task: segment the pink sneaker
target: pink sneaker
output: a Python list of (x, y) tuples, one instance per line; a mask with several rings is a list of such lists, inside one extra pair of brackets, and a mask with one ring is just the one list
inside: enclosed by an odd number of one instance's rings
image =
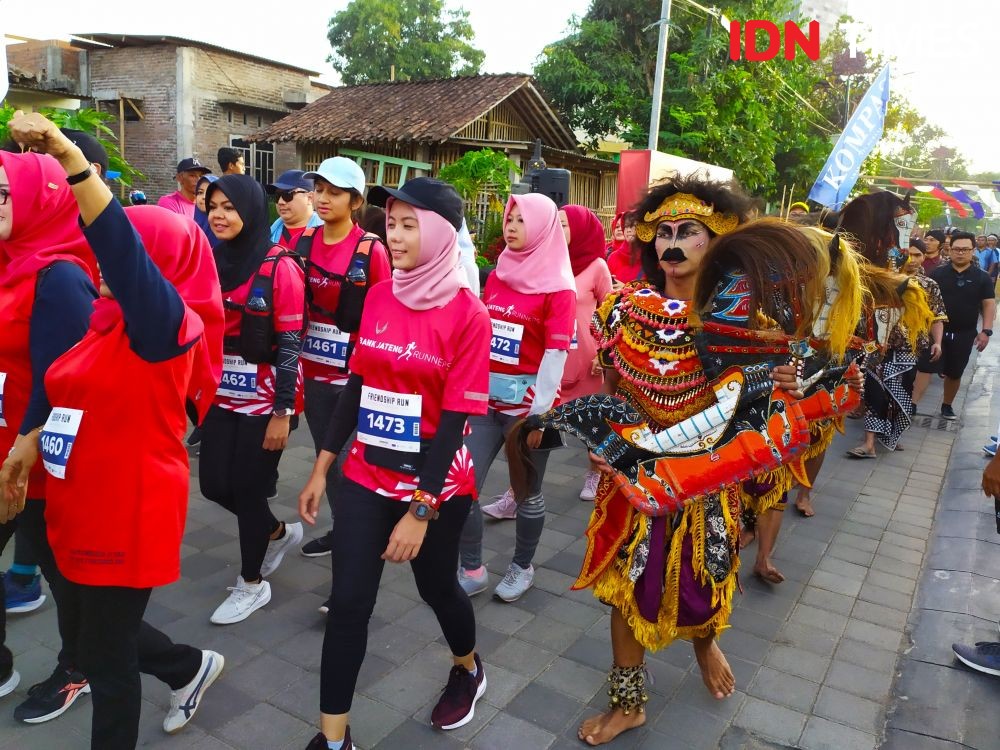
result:
[(511, 489), (508, 489), (503, 495), (496, 498), (495, 502), (484, 506), (481, 509), (483, 513), (493, 518), (500, 520), (504, 520), (515, 519), (517, 512), (517, 504), (515, 500)]
[(579, 500), (584, 501), (591, 502), (595, 501), (597, 489), (600, 481), (600, 472), (588, 471), (585, 476), (585, 482), (579, 494)]

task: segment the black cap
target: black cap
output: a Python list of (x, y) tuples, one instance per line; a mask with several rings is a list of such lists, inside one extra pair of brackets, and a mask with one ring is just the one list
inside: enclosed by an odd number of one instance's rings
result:
[(109, 164), (107, 151), (98, 139), (89, 133), (73, 129), (61, 128), (61, 132), (81, 150), (88, 162), (98, 164), (101, 169), (101, 179), (107, 179), (108, 165)]
[(305, 172), (303, 170), (293, 169), (282, 173), (275, 182), (267, 185), (266, 189), (268, 193), (273, 193), (282, 190), (286, 190), (303, 189), (311, 192), (314, 188), (313, 181), (304, 177)]
[(464, 213), (464, 203), (454, 187), (449, 183), (426, 177), (418, 177), (408, 181), (402, 186), (396, 189), (379, 186), (371, 188), (368, 195), (368, 202), (377, 206), (385, 206), (388, 198), (392, 197), (419, 208), (433, 211), (447, 220), (457, 231), (461, 229)]
[(180, 173), (186, 171), (191, 171), (195, 170), (200, 171), (203, 173), (210, 173), (213, 171), (206, 167), (195, 157), (190, 157), (181, 160), (177, 165), (176, 173)]

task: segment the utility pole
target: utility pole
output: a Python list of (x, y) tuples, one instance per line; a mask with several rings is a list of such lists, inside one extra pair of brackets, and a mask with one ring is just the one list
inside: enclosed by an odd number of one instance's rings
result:
[(660, 27), (659, 32), (656, 66), (652, 98), (648, 144), (648, 148), (653, 151), (657, 150), (658, 144), (658, 136), (660, 125), (660, 116), (662, 104), (665, 66), (666, 62), (669, 22), (671, 10), (671, 0), (662, 0), (660, 19), (657, 23)]

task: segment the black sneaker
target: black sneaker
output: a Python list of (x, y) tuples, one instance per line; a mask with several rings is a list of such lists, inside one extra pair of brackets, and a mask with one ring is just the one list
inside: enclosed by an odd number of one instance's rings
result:
[(56, 718), (66, 711), (77, 699), (80, 695), (91, 692), (87, 679), (79, 672), (58, 665), (52, 675), (44, 681), (30, 687), (28, 691), (28, 698), (14, 709), (14, 719), (28, 723), (41, 723)]
[(202, 433), (202, 429), (196, 425), (192, 430), (187, 439), (186, 443), (189, 447), (193, 447), (199, 445), (201, 441)]
[(329, 533), (319, 538), (314, 539), (302, 546), (300, 549), (302, 555), (308, 557), (318, 557), (330, 555), (332, 550), (332, 544), (331, 535)]
[(948, 420), (954, 420), (958, 418), (954, 411), (950, 404), (942, 404), (941, 408), (940, 413), (941, 418)]
[[(316, 734), (304, 750), (328, 750), (328, 742), (325, 736), (321, 732)], [(342, 750), (354, 750), (350, 735), (350, 728), (348, 724), (346, 729), (345, 736), (343, 741)]]

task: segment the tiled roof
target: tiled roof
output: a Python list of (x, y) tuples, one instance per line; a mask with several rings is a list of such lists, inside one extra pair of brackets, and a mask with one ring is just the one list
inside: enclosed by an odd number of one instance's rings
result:
[(534, 85), (530, 76), (522, 74), (505, 74), (458, 77), (445, 79), (377, 83), (333, 88), (330, 93), (254, 135), (254, 140), (279, 142), (320, 143), (371, 142), (385, 141), (438, 143), (448, 140), (476, 119), (509, 97), (524, 118), (526, 125), (549, 145), (572, 150), (578, 148), (575, 137)]

